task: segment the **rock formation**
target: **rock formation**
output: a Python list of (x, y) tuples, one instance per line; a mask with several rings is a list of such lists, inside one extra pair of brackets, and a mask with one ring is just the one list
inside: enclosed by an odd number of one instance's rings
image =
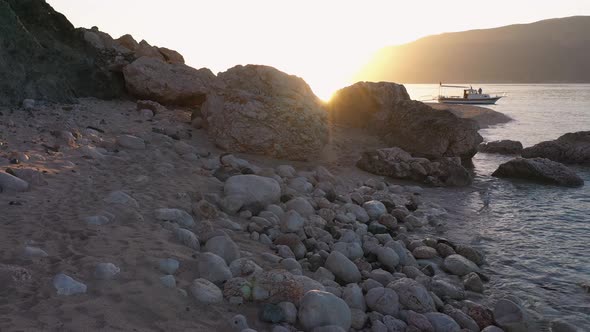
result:
[(462, 186), (469, 185), (472, 180), (470, 173), (462, 166), (459, 158), (455, 158), (447, 157), (432, 161), (425, 158), (415, 158), (400, 148), (395, 147), (393, 148), (380, 149), (363, 153), (362, 158), (358, 161), (357, 166), (364, 170), (374, 174), (388, 176), (393, 178), (413, 180), (437, 186)]
[(336, 92), (329, 104), (330, 119), (335, 123), (347, 126), (364, 128), (384, 139), (387, 144), (399, 147), (415, 156), (428, 158), (459, 157), (464, 161), (469, 161), (477, 151), (477, 145), (482, 141), (482, 137), (477, 133), (478, 128), (477, 124), (470, 120), (458, 118), (448, 111), (436, 111), (423, 103), (411, 100), (403, 86), (394, 83), (382, 82), (377, 83), (367, 82), (360, 82)]
[(521, 142), (517, 141), (509, 140), (499, 140), (501, 141), (496, 141), (481, 143), (478, 148), (479, 152), (489, 153), (506, 154), (508, 155), (513, 154), (519, 154), (523, 151), (523, 146)]
[(108, 70), (105, 59), (112, 56), (94, 47), (85, 40), (83, 30), (77, 29), (61, 14), (56, 12), (45, 1), (35, 0), (0, 0), (0, 78), (0, 104), (16, 104), (26, 98), (41, 99), (58, 102), (71, 102), (75, 97), (93, 96), (101, 98), (116, 98), (124, 95), (125, 90), (122, 76)]
[(531, 159), (517, 158), (501, 165), (492, 175), (496, 177), (513, 178), (518, 178), (536, 182), (553, 184), (562, 186), (573, 187), (583, 186), (584, 182), (575, 172), (563, 164), (543, 158), (533, 158)]
[(209, 135), (217, 145), (226, 150), (268, 155), (273, 157), (295, 160), (307, 159), (320, 151), (328, 139), (327, 116), (320, 101), (313, 93), (311, 89), (301, 78), (283, 73), (272, 67), (255, 65), (235, 66), (217, 76), (226, 87), (221, 93), (209, 95), (202, 108), (202, 112)]
[(532, 158), (536, 157), (547, 158), (559, 162), (570, 164), (590, 164), (590, 131), (583, 131), (585, 132), (567, 133), (555, 140), (542, 142), (531, 147), (527, 148), (522, 151), (522, 156), (526, 158)]

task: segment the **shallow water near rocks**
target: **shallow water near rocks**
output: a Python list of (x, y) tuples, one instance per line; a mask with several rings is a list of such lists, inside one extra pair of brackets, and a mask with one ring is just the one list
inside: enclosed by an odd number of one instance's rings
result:
[[(474, 158), (476, 178), (472, 187), (457, 189), (427, 189), (424, 195), (445, 207), (450, 212), (445, 221), (446, 225), (440, 235), (456, 241), (472, 244), (485, 252), (487, 259), (486, 271), (492, 278), (486, 289), (492, 300), (507, 296), (514, 296), (546, 322), (555, 319), (560, 319), (572, 324), (584, 331), (590, 331), (590, 295), (579, 284), (583, 282), (590, 283), (590, 251), (588, 247), (590, 239), (590, 167), (571, 166), (586, 181), (586, 186), (579, 188), (562, 188), (494, 178), (490, 176), (500, 164), (512, 158), (508, 156), (479, 153)], [(480, 85), (486, 93), (506, 92), (507, 96), (490, 108), (510, 116), (514, 121), (484, 129), (480, 131), (485, 141), (512, 139), (521, 141), (525, 147), (547, 140), (553, 140), (566, 133), (586, 130), (590, 130), (590, 85), (557, 85)], [(405, 85), (413, 99), (425, 99), (424, 95), (438, 95), (438, 85)], [(483, 208), (483, 201), (489, 198), (489, 208)]]

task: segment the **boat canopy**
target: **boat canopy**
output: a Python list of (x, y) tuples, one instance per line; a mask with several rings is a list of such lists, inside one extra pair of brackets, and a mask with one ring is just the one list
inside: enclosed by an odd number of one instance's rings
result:
[(469, 89), (471, 89), (471, 86), (464, 86), (448, 85), (444, 85), (441, 83), (440, 82), (440, 87), (458, 88)]

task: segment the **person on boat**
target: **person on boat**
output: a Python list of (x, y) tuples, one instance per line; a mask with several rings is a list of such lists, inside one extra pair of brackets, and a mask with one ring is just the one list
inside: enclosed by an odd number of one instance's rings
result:
[(464, 90), (464, 94), (463, 98), (466, 99), (467, 99), (467, 90)]
[(482, 90), (481, 86), (478, 90), (478, 93), (481, 94), (482, 94)]

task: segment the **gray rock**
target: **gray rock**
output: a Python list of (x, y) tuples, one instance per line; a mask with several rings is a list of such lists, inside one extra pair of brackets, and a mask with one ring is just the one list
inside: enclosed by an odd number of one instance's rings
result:
[(364, 208), (371, 219), (372, 220), (377, 220), (383, 215), (387, 213), (387, 209), (384, 204), (379, 201), (375, 200), (371, 200), (364, 203), (363, 204), (363, 208)]
[(430, 312), (430, 313), (423, 314), (427, 317), (434, 328), (434, 332), (460, 332), (461, 328), (452, 318), (447, 315), (441, 313), (435, 312)]
[(294, 233), (298, 232), (303, 229), (305, 222), (304, 218), (295, 210), (290, 210), (283, 214), (280, 221), (280, 228), (282, 232), (289, 233)]
[(200, 245), (199, 240), (196, 235), (192, 232), (186, 229), (182, 228), (176, 228), (174, 231), (175, 236), (178, 241), (179, 242), (184, 245), (195, 250), (199, 251), (200, 249)]
[(87, 289), (86, 285), (80, 282), (75, 280), (69, 276), (62, 273), (60, 273), (53, 278), (53, 285), (56, 289), (58, 295), (66, 295), (66, 296), (83, 293), (86, 293)]
[(130, 135), (119, 135), (121, 136), (117, 136), (116, 140), (118, 145), (124, 148), (125, 148), (136, 150), (145, 150), (146, 146), (144, 140), (138, 137)]
[(0, 171), (0, 192), (23, 192), (29, 189), (29, 183), (19, 178), (7, 173), (3, 171)]
[(461, 300), (465, 298), (465, 294), (464, 290), (444, 280), (433, 278), (430, 284), (431, 291), (435, 293), (438, 296), (442, 298), (448, 298), (457, 300)]
[(314, 328), (311, 332), (348, 332), (341, 327), (336, 325), (326, 325), (328, 326), (323, 326)]
[(377, 257), (380, 263), (386, 268), (390, 271), (394, 271), (396, 267), (400, 262), (400, 259), (396, 252), (392, 249), (388, 247), (380, 247), (377, 251)]
[(481, 143), (478, 147), (478, 152), (489, 153), (504, 154), (508, 155), (513, 154), (519, 154), (523, 151), (523, 146), (521, 142), (517, 141), (509, 140), (501, 140), (499, 141), (494, 141)]
[(209, 281), (205, 279), (200, 278), (194, 280), (190, 287), (190, 291), (192, 295), (199, 303), (204, 304), (215, 304), (223, 302), (223, 296), (222, 292), (216, 285)]
[(478, 325), (472, 318), (462, 311), (453, 307), (450, 305), (445, 305), (444, 309), (444, 313), (453, 319), (457, 323), (458, 323), (461, 328), (466, 329), (470, 331), (479, 332), (480, 330)]
[(227, 196), (239, 198), (243, 203), (244, 206), (253, 205), (257, 205), (264, 207), (268, 205), (279, 201), (281, 191), (279, 183), (275, 180), (270, 178), (250, 174), (248, 175), (238, 175), (230, 177), (225, 183), (224, 188), (224, 194)]
[(428, 259), (433, 258), (437, 256), (437, 252), (436, 249), (426, 246), (422, 246), (415, 248), (412, 252), (413, 256), (417, 259)]
[(560, 162), (570, 164), (586, 164), (590, 163), (590, 131), (581, 131), (583, 132), (568, 133), (563, 135), (557, 139), (552, 141), (546, 141), (527, 148), (522, 151), (522, 156), (526, 158), (534, 158), (538, 157), (547, 158), (557, 162)]
[(418, 282), (408, 278), (404, 278), (390, 283), (387, 287), (395, 290), (399, 297), (399, 300), (403, 308), (421, 313), (425, 313), (435, 311), (435, 305), (433, 300), (426, 288)]
[(524, 308), (514, 302), (507, 299), (501, 299), (495, 304), (493, 311), (494, 318), (497, 325), (507, 332), (512, 332), (529, 331), (532, 326), (527, 313)]
[(338, 242), (334, 244), (333, 250), (337, 251), (341, 253), (351, 260), (355, 260), (364, 256), (364, 253), (362, 248), (360, 244), (356, 242)]
[(207, 280), (219, 285), (228, 280), (232, 278), (232, 274), (224, 259), (213, 253), (209, 252), (199, 254), (197, 264), (197, 269), (199, 277)]
[(407, 324), (403, 321), (395, 318), (389, 315), (387, 315), (383, 317), (383, 322), (387, 328), (388, 332), (405, 332), (407, 327)]
[(302, 327), (306, 330), (313, 330), (314, 328), (331, 325), (335, 325), (339, 326), (347, 332), (351, 325), (351, 311), (347, 304), (341, 299), (330, 293), (319, 291), (308, 291), (303, 297), (299, 305), (298, 317)]
[(165, 287), (170, 288), (176, 288), (176, 280), (174, 276), (172, 275), (166, 275), (161, 277), (160, 276), (160, 281)]
[(308, 217), (314, 214), (315, 214), (315, 210), (308, 200), (302, 197), (298, 197), (288, 201), (286, 204), (286, 209), (289, 210), (293, 210), (297, 212), (302, 216), (304, 217)]
[(480, 270), (477, 265), (461, 255), (455, 254), (456, 255), (451, 255), (445, 258), (443, 265), (444, 269), (453, 274), (459, 276), (463, 276), (472, 272), (479, 272)]
[(114, 278), (114, 276), (120, 273), (120, 268), (115, 265), (111, 263), (99, 263), (96, 267), (94, 274), (95, 278), (104, 280), (108, 280)]
[(332, 251), (326, 260), (325, 267), (329, 270), (338, 278), (346, 283), (355, 283), (360, 282), (361, 278), (361, 274), (356, 265), (345, 256), (337, 251)]
[(426, 316), (410, 310), (405, 312), (405, 319), (409, 326), (415, 327), (416, 328), (420, 331), (429, 332), (434, 332), (434, 328)]
[(252, 260), (248, 258), (240, 258), (233, 261), (229, 266), (231, 272), (234, 277), (245, 277), (253, 275), (263, 271), (263, 269)]
[(465, 289), (475, 292), (479, 293), (483, 293), (484, 289), (484, 285), (481, 279), (477, 273), (473, 272), (471, 272), (463, 277), (463, 281)]
[(227, 264), (229, 264), (240, 257), (240, 252), (239, 248), (235, 242), (228, 236), (221, 235), (213, 237), (206, 242), (205, 249), (206, 251), (211, 252), (219, 256), (224, 259)]
[(457, 245), (455, 249), (457, 253), (458, 254), (470, 260), (478, 265), (480, 265), (484, 264), (485, 259), (483, 254), (479, 251), (469, 246), (463, 245)]
[(368, 307), (373, 311), (375, 311), (385, 315), (397, 316), (399, 311), (399, 298), (397, 293), (393, 290), (389, 288), (377, 287), (369, 290), (365, 296), (365, 300)]
[(175, 259), (169, 258), (165, 258), (167, 259), (160, 259), (158, 265), (159, 268), (162, 272), (167, 274), (172, 275), (177, 271), (180, 265), (179, 261)]
[(178, 224), (182, 227), (187, 228), (193, 227), (195, 224), (194, 220), (190, 214), (189, 215), (186, 211), (179, 209), (164, 208), (155, 210), (155, 215), (156, 219), (163, 221), (167, 221), (174, 222)]
[(444, 258), (448, 257), (448, 256), (456, 254), (455, 250), (450, 246), (444, 243), (438, 243), (436, 247), (436, 249), (439, 255)]
[(285, 319), (285, 321), (290, 324), (295, 324), (297, 320), (297, 309), (295, 305), (293, 303), (289, 302), (281, 302), (277, 305), (282, 309)]
[(496, 326), (491, 325), (480, 331), (483, 332), (506, 332), (500, 328)]
[(543, 158), (523, 159), (525, 158), (517, 158), (500, 165), (498, 169), (491, 175), (495, 177), (506, 178), (516, 178), (541, 183), (570, 187), (577, 187), (585, 185), (583, 179), (578, 176), (575, 171), (560, 163)]
[(342, 298), (347, 304), (351, 309), (358, 309), (366, 312), (366, 307), (365, 298), (362, 290), (358, 285), (353, 283), (354, 284), (349, 284), (344, 287), (342, 294)]
[(302, 286), (303, 292), (304, 294), (312, 290), (326, 291), (326, 287), (325, 287), (320, 283), (306, 276), (300, 275), (293, 275), (294, 280), (295, 280)]
[(352, 318), (351, 322), (351, 326), (353, 329), (360, 330), (364, 327), (368, 319), (368, 317), (364, 310), (354, 309), (355, 308), (351, 309), (351, 318)]

